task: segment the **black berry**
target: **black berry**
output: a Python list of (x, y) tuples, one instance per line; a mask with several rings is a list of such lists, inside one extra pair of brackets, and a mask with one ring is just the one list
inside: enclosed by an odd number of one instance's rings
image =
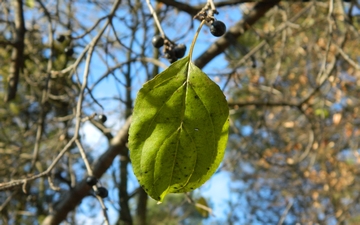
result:
[(106, 188), (102, 187), (98, 187), (96, 192), (95, 194), (102, 198), (104, 198), (108, 197), (108, 190)]
[(96, 185), (98, 181), (96, 177), (92, 176), (88, 176), (86, 179), (86, 183), (90, 186)]
[(163, 37), (162, 37), (158, 35), (156, 36), (154, 36), (152, 40), (152, 43), (155, 48), (159, 48), (163, 46), (164, 45), (164, 41)]
[(171, 63), (173, 63), (178, 60), (176, 58), (172, 58), (167, 60)]
[(178, 44), (180, 45), (176, 45), (176, 48), (175, 46), (174, 51), (176, 58), (181, 58), (185, 55), (186, 49), (186, 45), (182, 44)]
[(213, 22), (210, 28), (210, 31), (214, 36), (219, 37), (223, 35), (226, 31), (226, 25), (221, 21), (217, 20)]
[(172, 59), (172, 58), (171, 54), (167, 52), (167, 53), (164, 54), (164, 58), (168, 59)]
[(107, 121), (107, 117), (103, 114), (100, 114), (98, 117), (98, 118), (101, 123), (105, 123)]
[(74, 52), (73, 48), (71, 47), (66, 47), (64, 50), (65, 54), (68, 56), (72, 56)]
[(172, 63), (176, 61), (177, 61), (177, 59), (174, 54), (175, 53), (168, 51), (170, 52), (166, 52), (164, 55), (164, 58), (168, 59), (169, 62)]
[(55, 39), (59, 42), (62, 43), (64, 40), (65, 42), (65, 36), (64, 35), (60, 35)]

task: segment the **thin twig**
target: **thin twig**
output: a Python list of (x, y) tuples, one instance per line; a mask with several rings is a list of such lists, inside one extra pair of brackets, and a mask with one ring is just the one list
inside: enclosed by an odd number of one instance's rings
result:
[(85, 151), (82, 145), (79, 140), (80, 139), (76, 139), (75, 142), (79, 150), (81, 156), (83, 160), (89, 176), (92, 176), (93, 174), (89, 161), (87, 159)]
[(45, 108), (47, 108), (43, 105), (45, 105), (48, 99), (48, 93), (50, 82), (51, 75), (50, 73), (52, 69), (53, 65), (54, 45), (53, 33), (54, 33), (53, 29), (51, 16), (49, 12), (41, 1), (38, 1), (42, 9), (45, 13), (48, 22), (49, 36), (48, 34), (49, 39), (50, 51), (50, 55), (47, 66), (47, 72), (46, 83), (45, 87), (42, 91), (41, 102), (41, 109), (39, 117), (40, 117), (37, 127), (35, 142), (34, 146), (33, 155), (29, 172), (31, 173), (33, 169), (38, 158), (40, 147), (41, 138), (43, 133), (44, 126), (46, 115)]
[(188, 202), (191, 204), (195, 205), (197, 207), (202, 209), (206, 211), (211, 215), (214, 216), (213, 211), (211, 208), (205, 205), (195, 202), (192, 198), (189, 193), (185, 193), (185, 196)]
[(335, 47), (336, 47), (338, 51), (344, 59), (345, 60), (356, 69), (359, 70), (360, 70), (360, 65), (350, 58), (349, 55), (347, 55), (341, 47), (335, 43), (333, 43)]
[(319, 84), (326, 80), (327, 77), (326, 72), (327, 63), (331, 45), (332, 43), (332, 38), (333, 30), (332, 25), (333, 27), (334, 22), (332, 17), (334, 8), (334, 4), (333, 0), (330, 0), (328, 16), (327, 15), (328, 25), (328, 38), (329, 36), (327, 43), (325, 53), (321, 67), (321, 68), (317, 76), (317, 79)]
[(18, 190), (17, 190), (13, 192), (12, 192), (0, 206), (0, 214), (2, 211), (11, 200), (13, 196), (17, 195), (18, 194)]
[(281, 216), (279, 221), (277, 225), (282, 225), (285, 220), (286, 217), (293, 204), (293, 202), (294, 201), (290, 200), (287, 205)]
[(156, 13), (153, 8), (150, 2), (150, 0), (146, 0), (146, 2), (150, 11), (150, 12), (152, 15), (159, 31), (162, 37), (164, 38), (166, 37), (164, 32), (162, 28)]
[[(286, 21), (279, 25), (275, 31), (271, 34), (269, 36), (267, 39), (269, 39), (273, 38), (289, 26), (290, 23), (289, 22), (293, 23), (294, 22), (298, 19), (312, 7), (314, 3), (310, 3), (304, 8), (291, 18), (287, 21)], [(248, 60), (257, 52), (263, 47), (267, 44), (267, 40), (263, 40), (255, 47), (250, 51), (243, 57), (238, 61), (234, 67), (238, 67), (244, 63)]]

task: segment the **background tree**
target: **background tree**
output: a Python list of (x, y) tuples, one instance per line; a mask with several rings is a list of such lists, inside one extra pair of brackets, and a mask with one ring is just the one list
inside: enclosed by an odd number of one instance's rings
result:
[[(299, 223), (338, 224), (357, 224), (359, 220), (359, 125), (359, 46), (359, 2), (332, 0), (326, 1), (213, 1), (219, 14), (214, 17), (226, 23), (227, 31), (223, 37), (213, 37), (207, 27), (202, 28), (195, 50), (193, 62), (215, 80), (227, 96), (231, 118), (230, 134), (225, 158), (217, 173), (217, 177), (231, 177), (228, 190), (229, 196), (224, 211), (214, 211), (215, 217), (209, 215), (215, 207), (216, 192), (202, 200), (204, 187), (192, 193), (168, 196), (161, 205), (148, 198), (133, 175), (127, 149), (127, 136), (134, 100), (141, 85), (164, 69), (170, 64), (163, 51), (152, 47), (151, 39), (159, 33), (146, 1), (41, 1), (3, 0), (0, 4), (0, 96), (0, 146), (0, 216), (2, 224), (81, 224), (85, 222), (119, 224), (291, 224)], [(189, 45), (200, 22), (193, 17), (205, 6), (206, 1), (180, 1), (160, 0), (151, 2), (167, 37), (175, 43)], [(97, 187), (88, 186), (86, 176), (93, 176), (100, 180)], [(104, 199), (94, 194), (105, 186), (110, 195)]]

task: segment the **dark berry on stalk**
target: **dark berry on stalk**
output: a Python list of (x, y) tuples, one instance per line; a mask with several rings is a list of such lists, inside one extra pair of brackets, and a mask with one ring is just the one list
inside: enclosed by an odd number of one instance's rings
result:
[(171, 63), (173, 63), (177, 61), (177, 58), (172, 58), (167, 60)]
[(176, 48), (175, 46), (174, 51), (176, 58), (181, 58), (185, 55), (186, 49), (186, 45), (182, 44), (178, 44), (180, 45), (176, 45)]
[(90, 186), (96, 185), (98, 181), (96, 177), (92, 176), (88, 176), (86, 179), (86, 183)]
[(167, 53), (164, 54), (164, 58), (169, 59), (173, 58), (172, 57), (171, 54), (167, 52)]
[(60, 35), (55, 39), (59, 42), (62, 43), (64, 40), (65, 42), (65, 36), (64, 35)]
[(102, 187), (98, 187), (96, 192), (95, 194), (102, 198), (104, 198), (108, 197), (108, 190), (106, 188)]
[(164, 41), (163, 37), (162, 37), (158, 35), (156, 36), (154, 36), (152, 40), (152, 43), (155, 48), (159, 48), (163, 46), (164, 45)]
[(105, 123), (107, 121), (107, 117), (103, 114), (100, 114), (98, 117), (98, 118), (101, 123)]
[(219, 37), (223, 35), (226, 31), (226, 25), (221, 21), (217, 20), (215, 21), (211, 24), (210, 31), (214, 36)]
[(73, 48), (71, 47), (66, 47), (64, 50), (65, 54), (68, 56), (72, 56), (74, 52)]

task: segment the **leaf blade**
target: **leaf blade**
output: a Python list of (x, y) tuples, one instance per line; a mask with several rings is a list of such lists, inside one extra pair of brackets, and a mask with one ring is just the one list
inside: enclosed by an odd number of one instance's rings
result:
[(218, 86), (190, 61), (188, 56), (177, 62), (148, 82), (140, 89), (135, 104), (132, 123), (129, 133), (129, 149), (135, 175), (146, 192), (154, 199), (162, 201), (167, 193), (187, 192), (200, 186), (215, 172), (223, 157), (227, 139), (228, 123), (228, 109), (225, 97)]

